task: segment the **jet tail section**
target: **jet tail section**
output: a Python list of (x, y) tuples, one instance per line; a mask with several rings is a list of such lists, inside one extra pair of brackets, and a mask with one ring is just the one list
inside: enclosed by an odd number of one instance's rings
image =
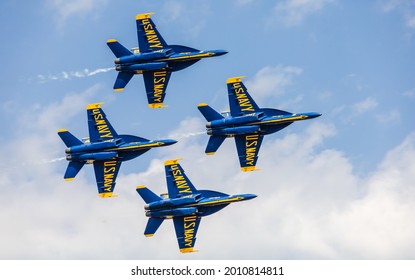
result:
[(205, 153), (208, 155), (213, 155), (218, 149), (226, 138), (226, 136), (218, 135), (212, 135), (214, 136), (210, 136), (209, 141), (206, 148)]
[(164, 218), (156, 218), (150, 217), (152, 218), (149, 218), (146, 228), (144, 232), (144, 234), (146, 237), (150, 237), (153, 236), (160, 226), (164, 220)]
[(114, 91), (118, 92), (122, 91), (129, 82), (134, 75), (134, 73), (132, 72), (119, 72), (117, 76), (116, 80), (113, 87)]
[(115, 39), (111, 39), (107, 41), (107, 44), (108, 46), (117, 58), (124, 56), (128, 56), (133, 55), (133, 53), (123, 46), (117, 41)]
[(198, 108), (199, 110), (208, 122), (215, 120), (222, 119), (225, 117), (213, 109), (208, 105), (206, 103), (202, 103), (198, 105)]
[(137, 186), (136, 190), (137, 192), (143, 199), (147, 204), (155, 201), (159, 201), (163, 199), (157, 195), (150, 190), (144, 186)]
[(74, 146), (83, 144), (83, 142), (77, 138), (75, 136), (65, 129), (62, 129), (58, 131), (58, 134), (62, 140), (68, 148)]
[(82, 168), (84, 166), (85, 162), (69, 162), (69, 163), (64, 176), (64, 179), (68, 181), (73, 180)]

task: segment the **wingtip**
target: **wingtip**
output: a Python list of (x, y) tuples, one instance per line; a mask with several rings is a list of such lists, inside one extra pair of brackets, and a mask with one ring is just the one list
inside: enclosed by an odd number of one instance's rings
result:
[(74, 177), (70, 178), (64, 178), (65, 181), (70, 181), (74, 180)]
[(154, 15), (154, 12), (148, 12), (150, 13), (137, 14), (136, 16), (136, 20), (139, 20), (146, 19), (150, 18), (153, 13)]
[(254, 166), (250, 166), (246, 167), (241, 167), (241, 170), (244, 172), (258, 171), (261, 169), (258, 169)]
[(141, 185), (139, 186), (136, 187), (137, 191), (138, 189), (142, 189), (147, 188), (145, 186)]
[(124, 90), (124, 88), (114, 88), (114, 92), (120, 92)]
[(214, 155), (216, 153), (214, 152), (206, 152), (205, 154), (208, 156)]
[(209, 105), (206, 103), (201, 103), (197, 105), (199, 106), (197, 107), (204, 107)]
[(58, 133), (68, 132), (68, 130), (66, 129), (60, 129), (59, 128)]
[(86, 107), (87, 110), (93, 109), (97, 109), (100, 108), (101, 105), (105, 103), (104, 102), (100, 102), (98, 103), (88, 104)]
[(189, 253), (198, 252), (198, 250), (194, 250), (193, 247), (191, 248), (181, 248), (180, 251), (182, 253)]
[(165, 166), (173, 165), (174, 164), (178, 164), (179, 159), (180, 160), (183, 160), (183, 158), (175, 158), (177, 159), (173, 159), (165, 161)]
[(98, 196), (102, 198), (104, 198), (117, 197), (111, 192), (107, 192), (105, 193), (99, 193)]
[(109, 39), (108, 38), (107, 43), (113, 43), (118, 41), (115, 39)]
[(167, 105), (163, 105), (163, 103), (152, 103), (148, 104), (149, 108), (156, 109), (161, 108), (165, 108), (169, 107)]
[(241, 79), (245, 78), (247, 76), (239, 76), (235, 77), (232, 77), (227, 79), (226, 82), (228, 84), (232, 83), (241, 82)]

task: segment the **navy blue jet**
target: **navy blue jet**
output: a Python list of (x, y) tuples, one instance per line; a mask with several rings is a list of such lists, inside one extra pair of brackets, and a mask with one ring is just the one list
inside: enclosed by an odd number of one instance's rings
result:
[(158, 31), (150, 16), (154, 13), (136, 14), (137, 35), (139, 48), (132, 52), (120, 44), (117, 40), (113, 39), (108, 40), (107, 44), (116, 57), (115, 62), (118, 75), (114, 85), (114, 92), (122, 91), (135, 74), (143, 74), (148, 101), (149, 108), (162, 108), (166, 92), (167, 85), (172, 72), (181, 70), (186, 68), (203, 58), (218, 56), (228, 53), (223, 50), (216, 50), (202, 51), (189, 47), (178, 45), (168, 45)]
[(99, 196), (104, 198), (113, 196), (113, 192), (116, 182), (116, 178), (122, 161), (130, 160), (139, 156), (150, 150), (151, 148), (172, 145), (178, 141), (168, 139), (166, 140), (156, 140), (152, 141), (144, 138), (130, 135), (119, 135), (108, 121), (104, 112), (100, 107), (101, 103), (87, 105), (87, 111), (89, 134), (89, 139), (84, 142), (80, 140), (73, 135), (66, 129), (59, 129), (58, 134), (67, 147), (65, 150), (66, 158), (69, 162), (64, 177), (65, 180), (72, 181), (85, 164), (93, 164), (95, 173)]
[(220, 192), (208, 190), (197, 190), (186, 175), (183, 169), (178, 163), (178, 159), (165, 161), (165, 169), (168, 192), (168, 198), (165, 195), (159, 196), (144, 186), (138, 186), (136, 189), (138, 193), (143, 199), (147, 203), (144, 207), (146, 216), (149, 218), (144, 234), (148, 237), (153, 236), (159, 227), (165, 219), (173, 218), (173, 220), (180, 252), (185, 253), (195, 252), (194, 247), (197, 232), (202, 217), (210, 215), (219, 211), (231, 203), (252, 199), (257, 196), (253, 194), (248, 194), (228, 195)]
[(236, 145), (241, 168), (243, 172), (256, 170), (255, 168), (258, 157), (258, 153), (264, 136), (278, 131), (288, 126), (296, 121), (311, 119), (322, 115), (314, 112), (296, 114), (277, 109), (263, 108), (259, 108), (250, 95), (241, 80), (243, 77), (234, 77), (227, 80), (228, 93), (230, 109), (230, 116), (225, 116), (219, 113), (204, 103), (198, 105), (198, 108), (208, 122), (206, 125), (207, 133), (210, 137), (205, 152), (208, 156), (215, 153), (223, 142), (228, 137), (234, 137)]

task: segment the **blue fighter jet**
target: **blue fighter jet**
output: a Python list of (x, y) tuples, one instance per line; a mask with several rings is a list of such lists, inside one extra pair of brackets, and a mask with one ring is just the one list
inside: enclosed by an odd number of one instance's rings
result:
[(115, 62), (117, 71), (119, 71), (114, 87), (114, 91), (122, 91), (135, 74), (143, 74), (148, 101), (150, 108), (162, 108), (168, 82), (172, 72), (181, 70), (188, 67), (203, 58), (223, 55), (228, 51), (220, 50), (216, 50), (202, 51), (189, 47), (177, 45), (168, 45), (158, 31), (150, 16), (154, 13), (136, 14), (137, 33), (139, 49), (132, 49), (133, 52), (127, 49), (114, 39), (107, 40), (107, 44), (116, 57)]
[(158, 196), (144, 186), (138, 186), (136, 190), (147, 204), (144, 207), (146, 215), (149, 219), (144, 233), (147, 237), (155, 235), (154, 234), (165, 219), (172, 218), (173, 220), (180, 251), (183, 253), (198, 252), (193, 249), (196, 239), (197, 231), (202, 217), (210, 215), (219, 211), (231, 203), (251, 199), (256, 197), (256, 195), (250, 194), (228, 195), (220, 192), (207, 190), (197, 190), (188, 178), (182, 168), (178, 163), (179, 158), (174, 160), (169, 160), (165, 162), (165, 169), (168, 192), (168, 198), (164, 196)]
[(72, 135), (68, 130), (64, 129), (59, 130), (58, 134), (61, 138), (67, 147), (65, 150), (67, 159), (69, 163), (64, 176), (64, 180), (73, 180), (85, 163), (89, 164), (93, 163), (99, 196), (104, 198), (112, 196), (116, 182), (116, 178), (122, 162), (135, 158), (143, 154), (152, 148), (170, 145), (178, 142), (174, 140), (157, 140), (153, 141), (140, 137), (129, 135), (119, 135), (113, 128), (109, 121), (108, 121), (104, 112), (100, 107), (101, 103), (87, 105), (87, 111), (89, 134), (89, 139), (84, 142)]
[(255, 170), (259, 150), (264, 136), (278, 131), (297, 121), (315, 118), (322, 115), (314, 112), (294, 114), (289, 112), (277, 109), (259, 108), (250, 95), (241, 80), (243, 77), (234, 77), (227, 80), (228, 93), (230, 108), (230, 116), (225, 116), (217, 112), (205, 103), (199, 104), (198, 108), (208, 122), (206, 125), (208, 135), (211, 135), (208, 142), (205, 152), (208, 156), (214, 154), (227, 137), (234, 137), (240, 162), (241, 170), (245, 172)]

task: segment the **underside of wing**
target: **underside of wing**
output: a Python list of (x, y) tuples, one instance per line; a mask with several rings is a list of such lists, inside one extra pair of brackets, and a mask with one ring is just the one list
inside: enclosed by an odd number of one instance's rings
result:
[(196, 237), (198, 228), (200, 224), (201, 218), (195, 215), (191, 215), (193, 216), (189, 216), (175, 217), (173, 218), (176, 234), (177, 239), (180, 250), (183, 253), (198, 252), (194, 250), (194, 245), (196, 241)]
[(247, 89), (241, 81), (242, 77), (231, 78), (227, 79), (228, 95), (229, 99), (229, 103), (231, 116), (240, 116), (257, 112), (259, 108), (248, 92)]
[(98, 190), (99, 196), (104, 198), (107, 197), (112, 197), (116, 182), (116, 178), (119, 171), (121, 165), (121, 161), (111, 160), (109, 161), (94, 161), (94, 168), (95, 174)]
[(170, 198), (174, 198), (182, 196), (191, 195), (197, 191), (193, 184), (188, 178), (185, 173), (185, 172), (178, 162), (177, 158), (176, 160), (169, 160), (165, 162), (165, 169), (167, 185), (168, 190), (168, 194)]
[(150, 108), (162, 108), (164, 99), (166, 94), (166, 89), (172, 72), (165, 70), (160, 70), (158, 71), (149, 71), (143, 72), (144, 81), (147, 95), (148, 103)]
[(263, 136), (258, 134), (247, 134), (245, 135), (239, 135), (235, 136), (235, 141), (236, 145), (241, 168), (241, 170), (245, 172), (248, 171), (254, 171), (258, 157), (258, 155), (263, 138)]
[(161, 50), (169, 47), (157, 29), (155, 24), (151, 18), (151, 13), (147, 13), (145, 14), (140, 14), (136, 15), (137, 36), (140, 52), (148, 52)]
[(87, 107), (87, 111), (88, 125), (90, 142), (106, 141), (111, 140), (117, 137), (118, 135), (108, 120), (105, 113), (100, 107), (101, 103), (94, 104), (89, 104)]
[(134, 73), (130, 72), (119, 72), (117, 76), (116, 80), (113, 87), (114, 91), (118, 92), (122, 91), (129, 82), (134, 75)]

